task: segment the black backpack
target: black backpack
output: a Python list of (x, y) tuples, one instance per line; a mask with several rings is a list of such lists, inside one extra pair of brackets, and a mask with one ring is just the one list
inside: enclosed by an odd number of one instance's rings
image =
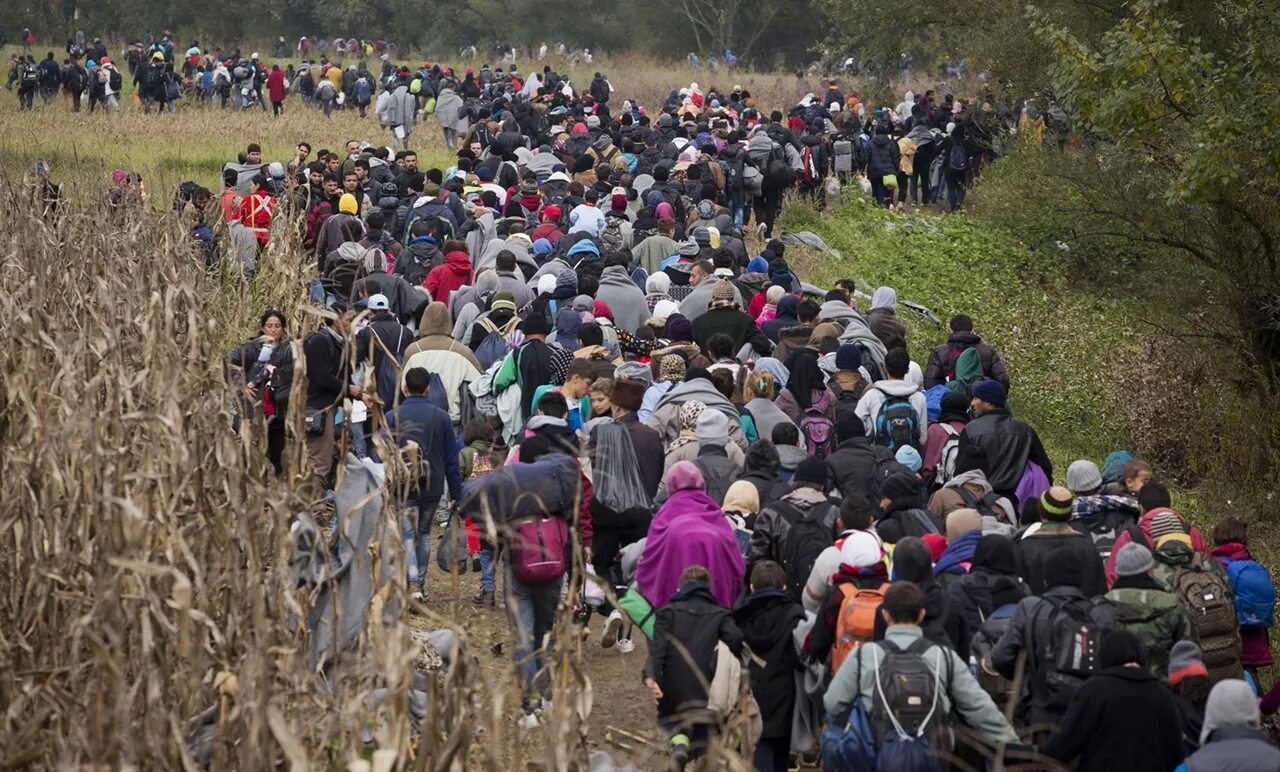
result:
[(867, 387), (867, 382), (859, 381), (859, 387), (853, 390), (845, 390), (833, 380), (827, 384), (834, 397), (834, 411), (835, 422), (838, 426), (843, 415), (854, 413), (861, 398)]
[(787, 578), (788, 589), (793, 599), (798, 602), (818, 556), (834, 543), (831, 525), (827, 521), (827, 514), (833, 505), (829, 503), (816, 505), (806, 513), (788, 502), (780, 501), (776, 506), (780, 514), (791, 524), (786, 543), (782, 551), (781, 563)]
[(39, 76), (38, 70), (34, 64), (29, 62), (24, 62), (20, 74), (20, 82), (25, 85), (31, 85), (37, 83)]
[[(1049, 610), (1038, 615), (1048, 615), (1050, 635), (1049, 640), (1034, 640), (1029, 647), (1038, 661), (1039, 667), (1034, 675), (1045, 698), (1045, 707), (1061, 715), (1065, 712), (1075, 693), (1089, 676), (1101, 669), (1099, 658), (1101, 639), (1111, 626), (1101, 623), (1095, 602), (1087, 598), (1045, 599)], [(1033, 619), (1027, 630), (1032, 631), (1040, 626), (1037, 619)]]
[[(947, 720), (940, 693), (947, 689), (952, 677), (951, 658), (947, 650), (922, 637), (904, 649), (889, 639), (877, 642), (882, 655), (875, 664), (875, 680), (870, 718), (878, 749), (877, 769), (924, 769), (937, 764), (936, 749), (944, 742)], [(942, 684), (941, 674), (945, 662), (948, 674), (948, 685)]]
[(1007, 516), (1003, 509), (998, 506), (999, 497), (993, 492), (987, 493), (980, 499), (962, 486), (957, 486), (952, 489), (959, 494), (963, 501), (966, 508), (975, 509), (982, 515), (991, 517), (1000, 522), (1007, 520)]
[(118, 69), (112, 68), (109, 72), (109, 86), (113, 92), (119, 93), (123, 86), (122, 75)]

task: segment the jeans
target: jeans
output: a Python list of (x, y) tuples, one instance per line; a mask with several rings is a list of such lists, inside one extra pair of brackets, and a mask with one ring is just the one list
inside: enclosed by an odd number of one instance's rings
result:
[(744, 223), (745, 213), (744, 194), (741, 190), (737, 192), (729, 195), (729, 207), (732, 214), (733, 222), (736, 227), (741, 229)]
[(352, 448), (352, 452), (359, 458), (364, 458), (368, 456), (368, 444), (366, 432), (366, 421), (351, 422)]
[(964, 180), (965, 182), (965, 171), (946, 170), (946, 182), (949, 210), (954, 211), (963, 205), (965, 194)]
[(410, 581), (420, 587), (424, 585), (430, 562), (431, 540), (431, 532), (435, 513), (443, 495), (417, 501), (415, 512), (415, 504), (411, 503), (406, 504), (410, 522), (417, 526), (411, 529), (406, 527), (406, 536), (413, 536), (413, 552), (416, 559), (416, 571), (412, 572)]
[(785, 772), (789, 767), (790, 746), (791, 742), (790, 737), (780, 737), (778, 738), (761, 738), (756, 744), (753, 761), (755, 768), (757, 772)]
[(876, 175), (870, 175), (869, 179), (871, 186), (872, 194), (875, 199), (877, 206), (883, 207), (885, 204), (887, 190), (883, 183), (882, 176)]
[[(400, 520), (406, 555), (406, 562), (408, 582), (412, 587), (422, 588), (423, 582), (418, 579), (420, 575), (425, 579), (427, 563), (419, 563), (416, 547), (417, 511), (413, 503), (396, 507), (400, 513)], [(428, 540), (426, 547), (427, 556), (429, 560), (430, 545)]]
[[(527, 699), (535, 685), (538, 673), (542, 668), (542, 655), (544, 638), (551, 632), (560, 598), (562, 579), (547, 585), (529, 585), (520, 581), (509, 571), (507, 585), (507, 610), (511, 614), (516, 637), (515, 656), (516, 667)], [(544, 686), (540, 690), (544, 698), (550, 696), (550, 679), (544, 679)]]
[(494, 568), (495, 557), (494, 550), (485, 546), (479, 553), (481, 570), (480, 583), (482, 591), (491, 592), (495, 592), (495, 566)]

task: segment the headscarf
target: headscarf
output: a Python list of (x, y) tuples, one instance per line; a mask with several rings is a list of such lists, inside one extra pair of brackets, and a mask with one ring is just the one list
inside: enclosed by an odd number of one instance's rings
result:
[(812, 404), (813, 392), (825, 389), (825, 376), (820, 369), (815, 352), (800, 349), (791, 355), (786, 364), (789, 375), (787, 386), (800, 409), (807, 410)]
[[(675, 219), (674, 214), (674, 208), (669, 202), (661, 201), (654, 210), (655, 218), (660, 219), (665, 218)], [(661, 198), (661, 193), (656, 194)]]
[(1133, 457), (1129, 452), (1122, 450), (1117, 450), (1107, 455), (1101, 472), (1103, 483), (1119, 482), (1122, 477), (1124, 464), (1133, 459)]
[(680, 432), (678, 436), (670, 445), (668, 452), (672, 452), (685, 445), (698, 442), (696, 431), (698, 418), (706, 408), (705, 403), (695, 400), (691, 400), (682, 404), (679, 410)]
[(892, 310), (896, 308), (897, 302), (896, 290), (890, 287), (883, 286), (876, 289), (873, 294), (871, 304), (871, 310), (880, 309), (885, 309)]
[(652, 294), (661, 294), (665, 295), (669, 293), (671, 280), (669, 275), (664, 272), (659, 271), (649, 276), (646, 280), (646, 292)]
[(757, 514), (760, 509), (759, 493), (755, 485), (749, 481), (739, 480), (731, 485), (725, 495), (723, 508), (725, 512), (733, 512), (749, 514)]
[(782, 362), (775, 358), (771, 357), (764, 357), (756, 361), (754, 369), (758, 371), (769, 373), (772, 376), (778, 390), (785, 388), (789, 381), (790, 377), (790, 371)]
[(693, 461), (679, 461), (668, 470), (664, 479), (666, 483), (668, 495), (683, 490), (705, 490), (705, 479), (701, 470)]

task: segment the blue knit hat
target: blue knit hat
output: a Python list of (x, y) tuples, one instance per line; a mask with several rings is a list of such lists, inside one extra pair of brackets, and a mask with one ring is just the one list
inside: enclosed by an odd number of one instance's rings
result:
[(1000, 382), (989, 378), (980, 381), (972, 387), (972, 397), (979, 399), (1001, 408), (1006, 407), (1007, 393), (1005, 388)]
[(851, 371), (858, 370), (862, 365), (862, 356), (861, 349), (857, 344), (847, 343), (839, 346), (836, 352), (835, 361), (837, 370), (846, 371)]
[(554, 251), (554, 247), (548, 239), (544, 238), (539, 238), (533, 244), (533, 254), (539, 256), (549, 254)]

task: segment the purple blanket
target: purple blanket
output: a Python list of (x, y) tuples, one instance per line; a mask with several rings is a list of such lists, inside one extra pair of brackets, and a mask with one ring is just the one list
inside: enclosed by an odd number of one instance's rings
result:
[(720, 508), (701, 490), (680, 490), (671, 495), (651, 522), (644, 550), (636, 570), (636, 581), (639, 590), (655, 609), (665, 606), (678, 589), (680, 576), (688, 566), (703, 565), (711, 575), (711, 593), (720, 605), (731, 609), (742, 588), (745, 566), (733, 531)]

